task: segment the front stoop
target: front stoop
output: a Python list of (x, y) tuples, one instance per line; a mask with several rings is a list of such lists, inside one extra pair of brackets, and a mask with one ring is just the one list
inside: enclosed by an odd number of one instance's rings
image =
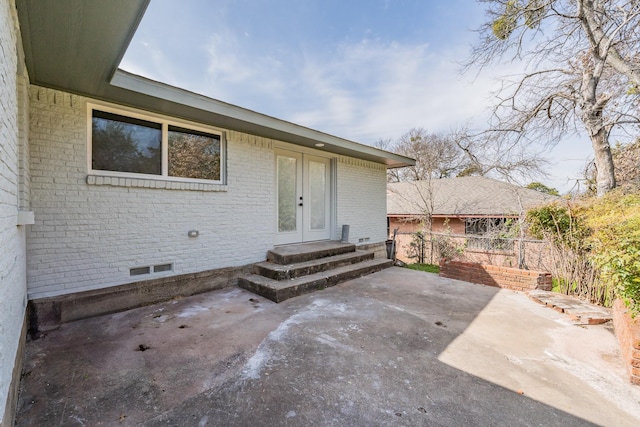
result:
[(332, 286), (344, 281), (373, 273), (392, 266), (392, 261), (387, 259), (374, 259), (374, 252), (356, 250), (355, 245), (341, 242), (315, 242), (311, 243), (281, 246), (269, 251), (267, 255), (267, 261), (253, 265), (253, 274), (239, 277), (239, 286), (278, 303), (290, 298)]
[(301, 244), (281, 245), (267, 252), (267, 261), (283, 265), (298, 263), (348, 253), (352, 253), (356, 251), (355, 244), (336, 241), (321, 241)]

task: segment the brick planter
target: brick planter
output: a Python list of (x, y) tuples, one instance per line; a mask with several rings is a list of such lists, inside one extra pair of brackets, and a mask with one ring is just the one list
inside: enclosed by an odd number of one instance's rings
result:
[(439, 262), (440, 268), (440, 276), (465, 281), (503, 288), (521, 291), (527, 291), (536, 289), (550, 291), (552, 288), (552, 278), (550, 273), (537, 271), (525, 270), (514, 268), (447, 260), (443, 259)]
[(615, 333), (621, 348), (621, 352), (631, 383), (640, 385), (640, 316), (632, 320), (623, 301), (619, 299), (615, 301), (613, 308), (613, 318)]

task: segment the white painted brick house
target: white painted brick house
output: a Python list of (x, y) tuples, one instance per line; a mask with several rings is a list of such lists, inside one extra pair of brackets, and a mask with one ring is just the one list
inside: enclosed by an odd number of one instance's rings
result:
[[(289, 123), (118, 70), (118, 64), (147, 6), (148, 0), (72, 1), (0, 0), (0, 417), (3, 426), (12, 424), (22, 353), (28, 323), (27, 302), (54, 301), (59, 304), (91, 305), (115, 290), (154, 294), (153, 298), (168, 297), (166, 283), (195, 287), (192, 292), (228, 285), (245, 266), (264, 260), (266, 251), (278, 244), (340, 238), (342, 225), (349, 225), (351, 243), (382, 245), (386, 237), (386, 168), (413, 164), (410, 159)], [(179, 141), (195, 141), (204, 144), (211, 167), (198, 176), (180, 170), (180, 159), (188, 156), (188, 148)], [(105, 131), (110, 136), (124, 134), (122, 149), (101, 146)], [(309, 203), (299, 206), (281, 202), (288, 195)], [(289, 188), (284, 181), (290, 178), (297, 184)], [(91, 299), (74, 299), (90, 292)]]

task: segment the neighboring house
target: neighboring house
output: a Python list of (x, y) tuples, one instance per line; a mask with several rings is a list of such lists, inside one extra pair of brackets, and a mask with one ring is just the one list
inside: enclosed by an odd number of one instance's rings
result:
[(27, 324), (26, 302), (61, 298), (57, 301), (70, 306), (83, 291), (115, 289), (114, 294), (146, 282), (145, 292), (171, 297), (168, 285), (183, 277), (191, 281), (226, 279), (229, 284), (245, 266), (265, 259), (266, 251), (280, 244), (341, 238), (341, 225), (350, 225), (350, 242), (385, 247), (386, 169), (414, 164), (411, 159), (293, 124), (118, 70), (118, 65), (147, 6), (147, 0), (87, 1), (0, 0), (0, 243), (0, 418), (3, 426), (11, 424)]
[[(402, 232), (428, 231), (439, 232), (448, 232), (459, 235), (468, 234), (482, 234), (501, 225), (509, 218), (516, 218), (531, 207), (557, 199), (557, 197), (490, 178), (474, 176), (456, 178), (438, 179), (423, 181), (392, 183), (387, 184), (387, 209), (388, 227), (391, 232), (397, 228)], [(431, 226), (429, 231), (429, 217), (431, 217)]]

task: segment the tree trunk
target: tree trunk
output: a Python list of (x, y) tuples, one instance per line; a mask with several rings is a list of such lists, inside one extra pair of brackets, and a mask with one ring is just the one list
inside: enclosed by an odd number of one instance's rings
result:
[(591, 134), (591, 141), (594, 152), (594, 160), (597, 173), (596, 177), (597, 193), (597, 197), (601, 197), (616, 186), (613, 159), (608, 139), (606, 129), (602, 128), (594, 134)]
[(582, 113), (582, 118), (590, 138), (594, 154), (594, 161), (596, 169), (596, 177), (597, 197), (601, 197), (614, 188), (616, 184), (613, 159), (609, 143), (608, 132), (604, 124), (602, 116), (602, 106), (591, 100), (586, 100), (581, 107)]
[(609, 96), (605, 94), (597, 95), (597, 88), (599, 81), (599, 77), (602, 73), (603, 61), (596, 61), (592, 68), (588, 68), (583, 71), (583, 81), (581, 93), (581, 98), (579, 103), (581, 114), (581, 118), (589, 135), (594, 153), (594, 160), (597, 173), (596, 177), (597, 197), (601, 197), (616, 186), (614, 170), (614, 165), (609, 140), (609, 132), (605, 125), (602, 113), (609, 100)]

